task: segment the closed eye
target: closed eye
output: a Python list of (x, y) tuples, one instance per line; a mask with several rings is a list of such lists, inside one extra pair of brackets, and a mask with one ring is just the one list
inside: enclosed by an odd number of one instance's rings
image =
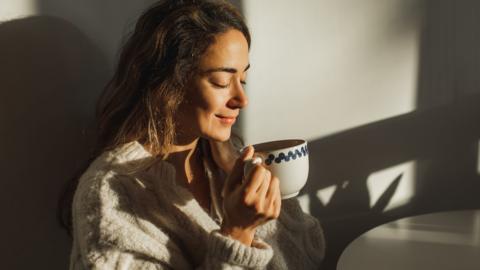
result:
[[(214, 87), (219, 88), (227, 88), (231, 85), (229, 84), (221, 84), (211, 81), (210, 82)], [(239, 82), (243, 85), (245, 85), (248, 83), (245, 81), (241, 81)]]
[(226, 88), (230, 85), (228, 84), (224, 84), (226, 85), (222, 84), (219, 84), (214, 82), (210, 82), (214, 87), (219, 88)]

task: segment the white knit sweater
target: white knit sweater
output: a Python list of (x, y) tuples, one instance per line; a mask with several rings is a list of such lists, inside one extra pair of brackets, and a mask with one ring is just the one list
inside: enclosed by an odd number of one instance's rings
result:
[(174, 167), (166, 161), (157, 161), (146, 169), (132, 173), (132, 168), (145, 161), (153, 161), (152, 156), (137, 142), (131, 142), (99, 156), (82, 176), (75, 194), (73, 204), (73, 243), (70, 265), (70, 270), (85, 269), (318, 269), (324, 256), (325, 246), (322, 229), (316, 219), (302, 212), (297, 199), (282, 200), (282, 210), (279, 218), (258, 227), (252, 247), (218, 233), (222, 216), (220, 191), (224, 180), (212, 167), (211, 160), (207, 163), (213, 209), (207, 213), (188, 190), (176, 184)]

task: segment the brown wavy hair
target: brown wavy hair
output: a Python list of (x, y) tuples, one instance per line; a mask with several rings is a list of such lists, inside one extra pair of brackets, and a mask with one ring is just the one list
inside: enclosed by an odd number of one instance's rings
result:
[(138, 20), (134, 30), (122, 49), (115, 72), (98, 101), (96, 114), (97, 134), (97, 143), (92, 155), (86, 166), (71, 180), (59, 202), (58, 216), (61, 224), (71, 234), (71, 207), (79, 176), (96, 157), (102, 152), (132, 141), (138, 141), (143, 145), (156, 157), (165, 158), (175, 138), (175, 126), (174, 117), (184, 98), (186, 85), (196, 71), (200, 59), (207, 49), (214, 41), (215, 36), (234, 28), (244, 34), (250, 48), (251, 38), (243, 18), (233, 5), (225, 1), (189, 0), (162, 0), (145, 11)]

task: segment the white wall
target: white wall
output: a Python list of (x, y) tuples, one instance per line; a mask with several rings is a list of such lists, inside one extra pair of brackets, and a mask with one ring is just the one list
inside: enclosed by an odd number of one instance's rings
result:
[[(249, 143), (286, 138), (302, 138), (313, 140), (376, 121), (411, 112), (416, 109), (416, 92), (419, 56), (420, 26), (420, 7), (415, 0), (370, 0), (362, 1), (350, 0), (332, 1), (306, 0), (294, 2), (285, 0), (245, 1), (245, 15), (252, 30), (253, 42), (250, 61), (252, 66), (248, 80), (248, 94), (251, 102), (244, 115), (245, 140)], [(392, 205), (410, 199), (414, 162), (395, 165), (395, 169), (406, 172)], [(373, 204), (393, 178), (388, 180), (373, 174), (369, 188)], [(325, 192), (319, 191), (318, 196), (326, 204), (332, 194), (332, 187), (326, 187)]]
[(329, 1), (307, 0), (299, 1), (294, 4), (287, 0), (245, 1), (245, 13), (253, 34), (253, 43), (251, 53), (252, 68), (248, 82), (250, 105), (245, 114), (245, 135), (247, 141), (252, 142), (282, 138), (297, 137), (313, 139), (374, 121), (409, 112), (415, 109), (416, 84), (419, 44), (419, 25), (418, 10), (411, 6), (418, 1), (408, 0), (368, 0), (359, 2), (354, 0)]
[(37, 13), (37, 5), (36, 0), (20, 0), (16, 1), (0, 1), (0, 21), (4, 21), (33, 15)]
[(251, 65), (247, 90), (251, 102), (242, 116), (242, 128), (247, 143), (289, 138), (303, 138), (309, 141), (310, 172), (308, 181), (300, 200), (303, 209), (320, 219), (323, 225), (328, 245), (325, 267), (332, 270), (343, 249), (359, 235), (377, 225), (399, 217), (429, 212), (480, 207), (478, 192), (480, 188), (479, 166), (480, 152), (478, 145), (480, 134), (480, 83), (478, 72), (480, 65), (480, 16), (480, 3), (476, 1), (432, 0), (304, 0), (300, 1), (278, 0), (244, 0), (244, 11), (252, 32)]

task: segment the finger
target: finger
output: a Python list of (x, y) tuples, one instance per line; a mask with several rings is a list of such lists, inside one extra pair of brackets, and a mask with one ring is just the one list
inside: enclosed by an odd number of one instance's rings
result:
[(261, 186), (265, 178), (264, 174), (266, 169), (261, 165), (255, 165), (255, 168), (251, 171), (250, 175), (246, 178), (243, 184), (245, 190), (247, 190), (247, 193), (255, 195)]
[(269, 212), (270, 214), (271, 219), (279, 218), (277, 217), (279, 216), (281, 209), (281, 194), (280, 189), (279, 180), (275, 175), (272, 179), (270, 186), (269, 192), (267, 193), (267, 197), (270, 202)]
[(230, 174), (227, 178), (222, 190), (222, 197), (223, 197), (227, 196), (225, 195), (231, 193), (237, 184), (240, 183), (243, 177), (243, 170), (245, 161), (252, 158), (254, 153), (254, 149), (253, 146), (247, 146), (243, 151), (240, 156), (235, 162), (235, 163)]
[(269, 203), (266, 199), (266, 195), (268, 191), (270, 184), (270, 176), (267, 169), (266, 169), (266, 173), (262, 174), (264, 175), (263, 180), (260, 186), (254, 194), (255, 198), (256, 207), (257, 211), (263, 213), (268, 217), (269, 209)]
[(274, 199), (275, 217), (276, 218), (278, 218), (280, 216), (281, 210), (282, 201), (281, 197), (281, 193), (279, 187), (278, 187), (275, 193)]
[(263, 176), (264, 174), (263, 180), (260, 186), (257, 190), (257, 195), (264, 200), (266, 197), (267, 192), (268, 192), (271, 181), (271, 174), (269, 170), (265, 168)]
[(270, 185), (268, 191), (266, 195), (266, 197), (269, 201), (273, 203), (276, 193), (279, 188), (279, 181), (278, 177), (274, 176), (271, 177)]
[(261, 158), (254, 155), (254, 158), (247, 160), (244, 163), (244, 179), (246, 178), (250, 178), (250, 176), (253, 170), (256, 166), (257, 165), (262, 163), (262, 159)]
[(269, 218), (272, 219), (277, 217), (275, 216), (277, 212), (275, 199), (279, 189), (278, 181), (279, 181), (277, 177), (273, 176), (271, 179), (270, 184), (268, 191), (266, 195), (266, 204), (268, 208)]

